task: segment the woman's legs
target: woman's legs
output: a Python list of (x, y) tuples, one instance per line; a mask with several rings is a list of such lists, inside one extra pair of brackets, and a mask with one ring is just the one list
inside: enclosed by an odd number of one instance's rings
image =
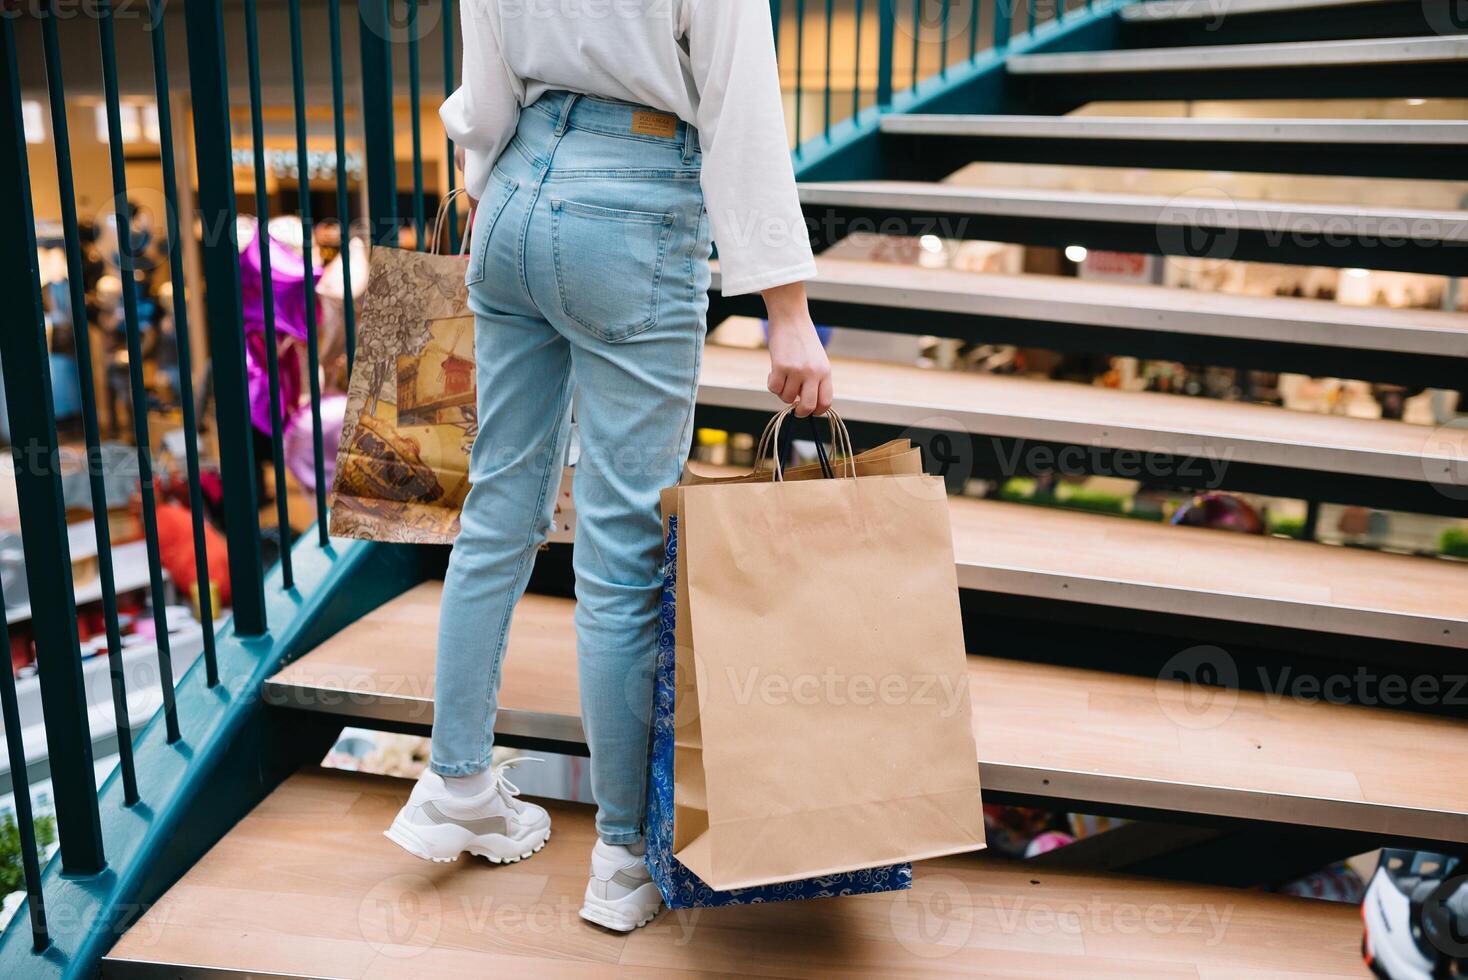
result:
[(692, 437), (692, 410), (704, 335), (700, 318), (668, 314), (667, 321), (628, 341), (610, 343), (583, 334), (574, 336), (572, 356), (578, 381), (577, 411), (581, 450), (575, 473), (576, 538), (574, 555), (578, 657), (583, 723), (591, 751), (591, 786), (598, 805), (597, 830), (603, 842), (628, 845), (641, 839), (646, 787), (662, 549), (659, 491), (678, 482)]
[(536, 551), (547, 535), (564, 460), (571, 378), (570, 346), (548, 323), (536, 316), (499, 314), (482, 307), (476, 310), (476, 348), (479, 433), (470, 456), (470, 487), (445, 579), (439, 628), (431, 766), (442, 777), (466, 776), (489, 767), (501, 666), (512, 612), (527, 583)]

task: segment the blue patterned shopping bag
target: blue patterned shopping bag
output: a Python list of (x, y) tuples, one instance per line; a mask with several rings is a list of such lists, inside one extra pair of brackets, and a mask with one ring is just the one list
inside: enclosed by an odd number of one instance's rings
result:
[(674, 762), (677, 568), (678, 516), (667, 516), (665, 563), (655, 681), (654, 714), (647, 807), (646, 850), (647, 864), (667, 906), (673, 910), (820, 898), (910, 889), (913, 869), (906, 863), (797, 881), (725, 891), (715, 891), (673, 855), (674, 807)]

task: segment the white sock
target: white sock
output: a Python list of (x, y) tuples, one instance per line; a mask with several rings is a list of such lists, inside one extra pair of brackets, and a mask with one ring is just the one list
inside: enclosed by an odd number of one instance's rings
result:
[(491, 767), (478, 772), (462, 776), (446, 776), (442, 779), (451, 796), (459, 797), (473, 797), (482, 794), (494, 785), (494, 779)]

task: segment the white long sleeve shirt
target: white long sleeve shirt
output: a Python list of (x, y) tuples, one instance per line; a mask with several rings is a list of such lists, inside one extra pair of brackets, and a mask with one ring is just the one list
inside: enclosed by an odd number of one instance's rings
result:
[(466, 150), (465, 186), (473, 198), (481, 197), (494, 163), (515, 132), (520, 108), (557, 89), (629, 101), (672, 113), (698, 129), (703, 157), (701, 184), (720, 260), (723, 294), (738, 295), (811, 278), (816, 270), (795, 187), (785, 128), (769, 8), (765, 0), (468, 0), (461, 6), (464, 50), (461, 86), (442, 106), (440, 114), (450, 139)]

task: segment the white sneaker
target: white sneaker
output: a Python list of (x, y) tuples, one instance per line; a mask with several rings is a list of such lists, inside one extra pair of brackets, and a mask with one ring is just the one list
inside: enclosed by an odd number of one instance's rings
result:
[(585, 920), (615, 931), (628, 932), (645, 925), (655, 917), (662, 905), (661, 896), (646, 866), (643, 855), (625, 846), (608, 844), (598, 840), (593, 849), (591, 873), (580, 915)]
[(518, 798), (518, 789), (505, 778), (504, 771), (523, 761), (539, 761), (516, 758), (492, 769), (493, 784), (477, 796), (465, 797), (451, 795), (442, 777), (430, 770), (424, 770), (407, 801), (384, 836), (418, 858), (439, 862), (453, 862), (464, 852), (488, 858), (493, 863), (511, 863), (527, 858), (544, 847), (551, 831), (549, 814), (541, 807)]

